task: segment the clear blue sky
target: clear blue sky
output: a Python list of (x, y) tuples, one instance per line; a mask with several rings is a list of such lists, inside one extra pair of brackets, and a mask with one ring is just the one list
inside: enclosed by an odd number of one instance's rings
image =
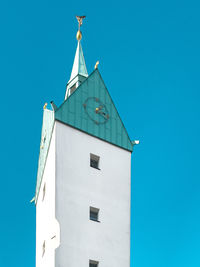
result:
[(87, 17), (82, 28), (83, 36), (82, 44), (88, 71), (92, 71), (96, 61), (100, 61), (99, 69), (117, 108), (132, 139), (139, 139), (141, 143), (134, 150), (132, 160), (132, 194), (131, 253), (131, 267), (200, 267), (200, 103), (200, 77), (199, 72), (200, 52), (200, 6), (199, 1), (170, 0), (166, 1), (104, 1), (41, 1), (9, 0), (0, 2), (0, 77), (1, 99), (1, 128), (0, 135), (1, 151), (0, 155), (1, 169), (1, 184), (0, 205), (1, 209), (0, 226), (1, 231), (0, 254), (0, 267), (35, 267), (35, 207), (28, 202), (34, 196), (42, 119), (42, 108), (44, 103), (53, 100), (59, 105), (63, 101), (66, 83), (69, 79), (76, 47), (75, 35), (77, 28), (75, 14), (86, 14)]

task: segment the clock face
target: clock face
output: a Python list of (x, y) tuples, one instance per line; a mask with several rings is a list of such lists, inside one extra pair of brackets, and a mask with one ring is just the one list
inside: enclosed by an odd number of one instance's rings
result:
[(94, 97), (91, 97), (87, 98), (83, 105), (84, 107), (84, 109), (88, 116), (92, 121), (98, 125), (101, 124), (105, 123), (108, 121), (109, 117), (108, 111), (105, 105), (99, 98)]

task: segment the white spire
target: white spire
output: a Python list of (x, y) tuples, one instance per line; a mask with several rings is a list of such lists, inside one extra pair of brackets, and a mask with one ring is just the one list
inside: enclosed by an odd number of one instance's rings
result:
[(79, 24), (79, 29), (76, 36), (78, 42), (75, 56), (72, 70), (69, 82), (68, 81), (67, 88), (65, 98), (65, 99), (73, 93), (76, 89), (85, 79), (88, 75), (86, 66), (84, 58), (81, 44), (82, 34), (80, 30), (80, 26), (82, 25), (82, 20), (86, 17), (84, 16), (76, 16), (77, 19)]
[(70, 78), (70, 80), (69, 82), (74, 79), (77, 75), (81, 75), (85, 77), (88, 77), (88, 75), (85, 62), (83, 54), (82, 47), (80, 41), (78, 41), (78, 43), (75, 56), (72, 70)]
[(85, 79), (88, 75), (86, 66), (80, 41), (79, 39), (78, 42), (75, 56), (72, 70), (69, 82), (68, 81), (67, 88), (65, 98), (65, 99), (72, 94), (75, 90)]

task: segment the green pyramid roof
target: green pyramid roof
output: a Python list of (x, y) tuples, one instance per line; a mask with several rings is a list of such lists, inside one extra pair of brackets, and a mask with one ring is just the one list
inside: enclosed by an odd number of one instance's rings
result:
[(125, 128), (112, 100), (97, 68), (64, 102), (55, 112), (55, 120), (59, 121), (91, 135), (117, 146), (127, 150), (132, 151), (133, 146)]

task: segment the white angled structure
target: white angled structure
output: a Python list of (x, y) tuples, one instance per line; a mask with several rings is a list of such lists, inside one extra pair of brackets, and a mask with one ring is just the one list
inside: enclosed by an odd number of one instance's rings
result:
[(64, 102), (58, 107), (52, 102), (52, 110), (44, 109), (40, 151), (35, 198), (36, 210), (36, 267), (130, 267), (130, 211), (131, 167), (131, 156), (133, 145), (121, 120), (113, 102), (97, 68), (88, 76), (79, 37), (72, 73), (67, 88)]

